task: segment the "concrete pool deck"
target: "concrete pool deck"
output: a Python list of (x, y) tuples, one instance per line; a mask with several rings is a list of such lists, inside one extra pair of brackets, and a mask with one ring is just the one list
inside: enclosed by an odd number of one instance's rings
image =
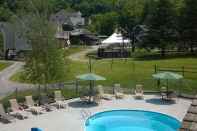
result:
[(9, 124), (4, 124), (0, 123), (0, 131), (30, 131), (31, 126), (32, 127), (37, 127), (41, 128), (45, 131), (84, 131), (84, 124), (88, 116), (95, 114), (95, 113), (104, 111), (121, 109), (140, 110), (154, 111), (157, 112), (166, 114), (176, 118), (181, 121), (182, 121), (191, 103), (191, 100), (181, 99), (183, 98), (178, 98), (175, 103), (165, 103), (161, 102), (160, 97), (153, 95), (145, 95), (145, 96), (144, 100), (137, 100), (132, 97), (134, 96), (127, 96), (123, 99), (118, 100), (114, 99), (110, 101), (102, 100), (101, 104), (98, 106), (86, 106), (82, 105), (79, 103), (79, 99), (75, 99), (67, 101), (69, 107), (65, 109), (55, 110), (51, 112), (47, 112), (41, 115), (35, 116), (31, 115), (30, 114), (28, 119), (24, 120), (15, 120), (17, 121)]

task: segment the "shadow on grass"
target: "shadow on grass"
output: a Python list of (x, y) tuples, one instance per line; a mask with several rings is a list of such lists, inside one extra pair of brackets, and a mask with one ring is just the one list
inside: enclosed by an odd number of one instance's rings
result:
[(81, 101), (76, 101), (68, 103), (68, 106), (75, 108), (90, 108), (98, 106), (98, 104), (93, 102), (91, 103), (89, 103)]
[(157, 105), (171, 105), (177, 103), (175, 101), (171, 100), (172, 101), (167, 100), (163, 100), (159, 98), (154, 98), (152, 99), (145, 100), (147, 101), (145, 102), (149, 103)]
[(169, 59), (184, 58), (197, 58), (197, 54), (193, 54), (187, 53), (189, 54), (166, 54), (166, 56), (162, 56), (159, 54), (150, 54), (138, 56), (134, 56), (134, 60), (140, 61), (153, 60), (162, 60)]

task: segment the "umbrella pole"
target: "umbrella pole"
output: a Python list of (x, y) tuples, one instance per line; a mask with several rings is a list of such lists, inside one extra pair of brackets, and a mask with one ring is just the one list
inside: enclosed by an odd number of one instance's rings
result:
[(167, 78), (167, 98), (168, 98), (169, 86), (169, 82)]
[(159, 90), (160, 88), (160, 79), (157, 80), (157, 86)]
[(92, 87), (91, 80), (89, 84), (90, 84), (89, 87), (90, 85), (89, 92), (89, 101), (87, 102), (91, 103), (91, 99), (92, 91)]

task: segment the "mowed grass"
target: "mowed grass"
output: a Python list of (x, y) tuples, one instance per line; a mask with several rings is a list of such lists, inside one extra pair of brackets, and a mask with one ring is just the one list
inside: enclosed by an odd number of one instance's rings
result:
[(9, 62), (0, 62), (0, 71), (1, 71), (11, 65), (11, 63)]
[[(114, 60), (112, 65), (112, 60), (94, 60), (92, 66), (92, 68), (93, 72), (103, 76), (108, 80), (104, 81), (100, 81), (96, 83), (101, 84), (102, 84), (107, 87), (112, 87), (115, 83), (119, 83), (121, 84), (123, 88), (127, 88), (134, 89), (136, 84), (144, 84), (145, 91), (146, 90), (159, 90), (157, 87), (157, 81), (152, 78), (152, 74), (156, 73), (155, 72), (155, 65), (169, 67), (173, 67), (179, 69), (181, 69), (183, 66), (188, 67), (197, 67), (197, 58), (177, 58), (175, 59), (157, 60), (141, 61), (137, 61), (133, 59), (122, 60), (118, 59)], [(187, 73), (185, 72), (184, 76), (184, 80), (180, 81), (170, 81), (170, 87), (173, 89), (177, 90), (181, 90), (182, 92), (195, 94), (197, 90), (197, 73)], [(67, 75), (66, 78), (69, 82), (69, 80), (74, 80), (76, 75), (77, 75), (89, 72), (89, 70), (88, 63), (71, 62), (69, 66), (69, 70)], [(164, 80), (161, 84), (166, 87), (166, 83)], [(197, 72), (197, 68), (196, 70), (192, 70)]]
[[(120, 83), (123, 88), (134, 89), (136, 84), (143, 84), (144, 86), (144, 90), (148, 90), (155, 91), (159, 90), (157, 86), (157, 81), (152, 78), (152, 74), (156, 73), (155, 72), (155, 65), (165, 67), (172, 67), (176, 69), (182, 69), (183, 65), (185, 68), (190, 67), (197, 67), (197, 58), (193, 57), (187, 57), (185, 58), (176, 58), (152, 60), (141, 60), (131, 59), (115, 59), (114, 58), (113, 63), (111, 59), (99, 60), (92, 60), (92, 72), (105, 77), (108, 80), (104, 81), (99, 81), (95, 83), (100, 84), (101, 84), (107, 87), (111, 87), (116, 83)], [(170, 87), (169, 88), (186, 93), (192, 94), (196, 94), (197, 92), (197, 73), (189, 73), (185, 72), (184, 76), (184, 80), (180, 81), (170, 81), (169, 83)], [(76, 76), (84, 73), (88, 73), (89, 71), (89, 65), (87, 61), (87, 63), (70, 61), (68, 65), (66, 65), (68, 70), (66, 75), (65, 78), (66, 81), (74, 81)], [(20, 72), (12, 76), (11, 80), (25, 83), (25, 82), (29, 83), (29, 81), (20, 78), (24, 78), (23, 73)], [(166, 86), (166, 82), (162, 80), (162, 86)], [(197, 72), (197, 69), (190, 69), (190, 71)], [(84, 84), (84, 81), (79, 84)], [(181, 71), (180, 74), (182, 74)]]
[(82, 51), (88, 48), (89, 47), (81, 46), (75, 46), (77, 47), (73, 46), (68, 49), (65, 49), (65, 55), (68, 56), (75, 53)]

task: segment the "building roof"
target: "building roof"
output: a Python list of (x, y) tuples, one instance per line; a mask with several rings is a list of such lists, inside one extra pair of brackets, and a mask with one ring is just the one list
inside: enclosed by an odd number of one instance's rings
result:
[(56, 38), (59, 39), (63, 39), (68, 40), (70, 35), (70, 33), (66, 31), (61, 31), (63, 32), (57, 32), (55, 35)]
[(67, 24), (75, 26), (79, 25), (83, 25), (85, 24), (85, 20), (82, 16), (81, 12), (80, 11), (76, 12), (68, 12), (64, 10), (61, 10), (55, 14), (51, 15), (50, 20), (51, 21), (54, 23), (64, 25), (62, 24)]
[(183, 120), (182, 125), (179, 131), (197, 131), (197, 95), (196, 97), (193, 101), (184, 119)]

